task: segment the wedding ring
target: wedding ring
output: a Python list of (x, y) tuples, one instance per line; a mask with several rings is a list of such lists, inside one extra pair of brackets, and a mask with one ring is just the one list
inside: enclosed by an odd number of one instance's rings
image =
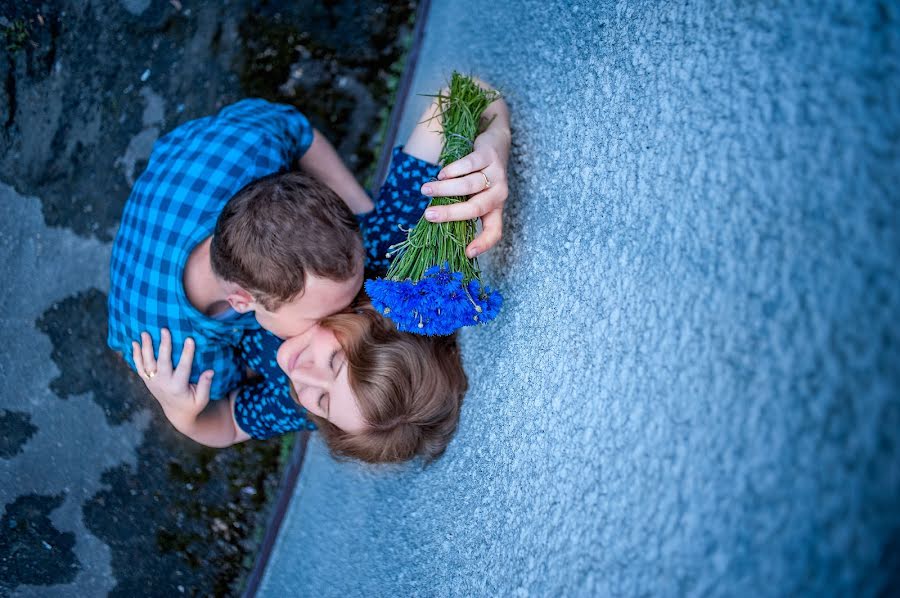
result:
[(149, 381), (151, 379), (158, 373), (157, 371), (151, 372), (145, 370), (145, 375)]
[(479, 171), (479, 173), (483, 176), (485, 183), (484, 189), (486, 189), (490, 188), (491, 184), (491, 182), (483, 171)]

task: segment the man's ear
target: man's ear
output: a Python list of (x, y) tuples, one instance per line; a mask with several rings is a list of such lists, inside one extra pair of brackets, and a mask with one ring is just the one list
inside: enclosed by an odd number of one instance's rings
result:
[(226, 298), (227, 301), (234, 310), (241, 314), (256, 310), (255, 302), (252, 296), (246, 290), (236, 285), (229, 293)]

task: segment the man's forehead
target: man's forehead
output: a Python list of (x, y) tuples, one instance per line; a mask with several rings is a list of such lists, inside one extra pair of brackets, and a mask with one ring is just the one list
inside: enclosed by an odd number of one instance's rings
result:
[(336, 291), (340, 291), (348, 286), (361, 286), (364, 275), (364, 263), (362, 259), (357, 259), (354, 265), (353, 274), (345, 280), (341, 281), (317, 275), (307, 270), (305, 278), (303, 295), (307, 293), (309, 289), (317, 290), (324, 290), (331, 289)]
[(342, 281), (338, 281), (313, 275), (307, 275), (303, 291), (299, 297), (320, 294), (344, 295), (344, 293), (351, 292), (356, 293), (362, 285), (363, 272), (361, 268), (349, 278)]
[(348, 280), (339, 282), (320, 278), (309, 280), (304, 292), (292, 302), (295, 308), (304, 317), (312, 319), (319, 319), (337, 313), (350, 305), (358, 293), (362, 285), (362, 273)]

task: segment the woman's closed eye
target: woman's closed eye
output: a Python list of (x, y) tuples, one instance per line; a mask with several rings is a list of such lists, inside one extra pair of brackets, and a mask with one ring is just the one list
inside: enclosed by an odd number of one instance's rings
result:
[[(344, 362), (340, 360), (341, 349), (337, 348), (330, 356), (328, 364), (330, 370), (336, 379), (340, 370), (343, 366)], [(319, 397), (317, 403), (319, 408), (326, 413), (326, 420), (329, 416), (330, 410), (330, 397), (328, 393), (324, 392)]]

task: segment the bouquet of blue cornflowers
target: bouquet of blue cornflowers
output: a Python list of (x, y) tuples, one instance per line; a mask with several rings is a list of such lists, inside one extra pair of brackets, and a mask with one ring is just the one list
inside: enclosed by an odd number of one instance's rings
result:
[[(392, 260), (386, 277), (366, 281), (365, 287), (374, 307), (394, 322), (399, 330), (426, 335), (449, 335), (462, 327), (485, 323), (498, 315), (502, 302), (501, 294), (483, 285), (477, 259), (465, 256), (465, 249), (474, 238), (476, 231), (476, 220), (433, 223), (422, 217), (409, 232), (406, 240), (392, 246), (388, 255)], [(453, 72), (447, 94), (436, 95), (445, 136), (439, 162), (445, 166), (471, 153), (481, 117), (488, 105), (499, 97), (498, 91), (482, 89), (469, 77)], [(448, 205), (465, 201), (467, 197), (434, 197), (428, 206)]]

